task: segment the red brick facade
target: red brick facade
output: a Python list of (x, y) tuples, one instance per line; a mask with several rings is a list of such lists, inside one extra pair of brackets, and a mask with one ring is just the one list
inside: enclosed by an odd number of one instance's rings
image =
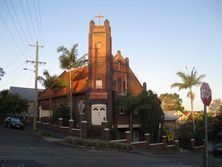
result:
[[(111, 132), (117, 132), (118, 130), (122, 131), (128, 129), (129, 121), (128, 115), (120, 106), (116, 106), (116, 102), (120, 96), (125, 96), (127, 92), (129, 92), (134, 95), (138, 95), (143, 91), (143, 87), (138, 80), (132, 71), (129, 66), (129, 59), (122, 56), (119, 50), (115, 56), (112, 55), (112, 45), (111, 30), (109, 21), (105, 20), (103, 26), (96, 26), (93, 20), (90, 23), (89, 32), (88, 65), (72, 71), (73, 104), (74, 126), (78, 127), (80, 119), (80, 113), (77, 106), (80, 100), (85, 100), (84, 118), (88, 123), (88, 130), (96, 133), (104, 121), (108, 121), (108, 127)], [(69, 101), (68, 97), (69, 89), (65, 87), (56, 91), (47, 88), (39, 97), (39, 105), (46, 110), (55, 110), (58, 105), (61, 104), (67, 105)], [(68, 82), (69, 73), (64, 71), (59, 77), (63, 80)], [(136, 115), (134, 115), (133, 122), (134, 124), (134, 128), (138, 128), (140, 125), (139, 121)]]

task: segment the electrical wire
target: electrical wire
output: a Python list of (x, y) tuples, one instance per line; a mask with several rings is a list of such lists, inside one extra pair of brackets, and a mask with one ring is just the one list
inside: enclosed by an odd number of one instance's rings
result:
[[(34, 74), (35, 73), (32, 73), (30, 79), (29, 77), (28, 83), (26, 87), (29, 87)], [(34, 80), (34, 79), (33, 78), (33, 80)]]
[(19, 30), (13, 17), (12, 18), (11, 10), (10, 10), (8, 5), (6, 1), (7, 0), (4, 0), (4, 2), (6, 6), (9, 13), (11, 19), (15, 28), (15, 30), (16, 30), (21, 42), (22, 42), (22, 43), (25, 49), (25, 44)]
[(42, 21), (42, 16), (41, 18), (42, 14), (41, 16), (40, 2), (41, 1), (37, 0), (38, 4), (38, 10), (39, 16), (40, 26), (41, 32), (41, 36), (44, 40), (43, 32)]
[(13, 4), (11, 0), (10, 1), (12, 8), (13, 11), (19, 26), (23, 34), (26, 39), (26, 41), (28, 44), (29, 40), (24, 30), (19, 18)]
[(40, 28), (39, 27), (39, 23), (37, 15), (37, 12), (35, 0), (32, 1), (34, 5), (33, 4), (34, 8), (34, 11), (35, 17), (37, 28), (39, 34), (39, 38), (41, 38)]
[(2, 21), (6, 28), (11, 37), (15, 44), (18, 49), (19, 49), (20, 55), (24, 57), (26, 61), (27, 58), (22, 51), (22, 50), (15, 39), (14, 35), (13, 35), (8, 26), (1, 14), (0, 15), (0, 19), (1, 17)]
[[(36, 33), (36, 32), (35, 28), (31, 14), (31, 12), (29, 4), (27, 0), (26, 0), (26, 4), (28, 9), (29, 16), (31, 23), (34, 33), (35, 35)], [(37, 37), (37, 36), (36, 35), (36, 37)]]
[(22, 0), (20, 0), (20, 4), (22, 8), (23, 15), (25, 19), (25, 24), (26, 22), (27, 29), (29, 33), (32, 43), (34, 43), (33, 37), (31, 32), (30, 29), (27, 19), (24, 8), (22, 2)]
[(19, 75), (15, 75), (20, 72), (18, 69), (22, 69), (22, 66), (26, 63), (24, 61), (21, 63), (17, 66), (16, 66), (10, 70), (5, 69), (3, 70), (7, 73), (4, 75), (4, 80), (2, 80), (1, 85), (2, 86), (4, 86), (4, 84), (7, 84), (11, 82), (11, 80), (16, 80), (16, 77), (21, 77)]

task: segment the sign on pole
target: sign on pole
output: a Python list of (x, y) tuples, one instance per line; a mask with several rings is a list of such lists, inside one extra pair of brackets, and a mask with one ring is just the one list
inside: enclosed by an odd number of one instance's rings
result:
[(211, 102), (212, 98), (212, 95), (211, 90), (209, 86), (209, 84), (204, 82), (205, 83), (202, 83), (200, 90), (201, 95), (201, 99), (204, 105), (209, 106)]
[(211, 102), (212, 98), (212, 95), (211, 90), (208, 84), (209, 83), (202, 83), (200, 90), (201, 98), (202, 101), (204, 105), (204, 123), (205, 127), (204, 125), (205, 140), (204, 145), (205, 145), (204, 154), (204, 160), (203, 165), (204, 167), (208, 167), (208, 133), (207, 116), (207, 106), (209, 106)]

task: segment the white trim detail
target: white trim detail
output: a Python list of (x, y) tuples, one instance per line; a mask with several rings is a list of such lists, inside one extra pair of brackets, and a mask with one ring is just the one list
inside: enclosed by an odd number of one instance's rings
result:
[[(127, 124), (121, 124), (117, 125), (117, 128), (129, 128), (129, 125)], [(141, 124), (133, 124), (133, 128), (137, 128), (141, 127)]]

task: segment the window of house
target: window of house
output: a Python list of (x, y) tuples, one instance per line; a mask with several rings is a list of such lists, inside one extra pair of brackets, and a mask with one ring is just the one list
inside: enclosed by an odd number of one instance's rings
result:
[(100, 54), (101, 52), (101, 42), (97, 42), (99, 43), (96, 43), (97, 53)]
[(123, 81), (123, 93), (125, 96), (126, 92), (125, 81), (124, 83)]
[(102, 89), (102, 79), (97, 79), (96, 82), (96, 89)]
[(121, 71), (121, 62), (116, 63), (118, 64), (118, 71)]
[(118, 110), (120, 115), (124, 115), (126, 111), (125, 107), (123, 103), (120, 103), (118, 106)]
[(123, 104), (119, 106), (119, 113), (120, 115), (124, 115), (125, 113), (125, 108)]
[(122, 90), (121, 79), (118, 79), (117, 84), (117, 89), (119, 90), (117, 90), (120, 95), (122, 92)]

